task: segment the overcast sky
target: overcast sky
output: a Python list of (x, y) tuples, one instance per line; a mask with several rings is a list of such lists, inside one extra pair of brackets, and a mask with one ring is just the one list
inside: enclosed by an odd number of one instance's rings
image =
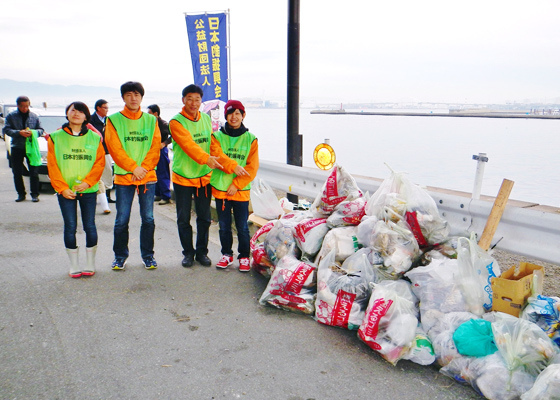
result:
[[(413, 101), (481, 103), (521, 101), (527, 100), (548, 102), (560, 99), (560, 1), (479, 0), (461, 1), (410, 0), (358, 1), (301, 0), (301, 49), (300, 98), (304, 101), (333, 102), (384, 102)], [(139, 80), (147, 90), (177, 92), (193, 81), (184, 12), (230, 10), (231, 26), (232, 98), (258, 97), (283, 100), (286, 96), (287, 52), (287, 0), (122, 1), (27, 0), (23, 1), (3, 1), (0, 7), (0, 78), (68, 85), (74, 84), (117, 87), (127, 80)]]

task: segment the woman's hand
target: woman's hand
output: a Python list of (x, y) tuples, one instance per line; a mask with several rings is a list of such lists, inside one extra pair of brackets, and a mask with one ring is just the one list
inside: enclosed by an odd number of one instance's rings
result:
[(231, 196), (230, 197), (236, 194), (238, 190), (236, 186), (232, 183), (229, 187), (226, 193), (227, 193), (227, 196)]
[(69, 188), (64, 190), (60, 193), (64, 198), (71, 200), (73, 200), (76, 198), (76, 194), (71, 190)]
[(82, 192), (90, 187), (89, 183), (83, 182), (79, 184), (74, 186), (75, 193)]

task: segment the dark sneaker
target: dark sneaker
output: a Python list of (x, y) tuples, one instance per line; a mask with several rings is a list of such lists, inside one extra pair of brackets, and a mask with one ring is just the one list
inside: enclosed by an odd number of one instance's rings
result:
[(124, 270), (125, 268), (127, 259), (114, 259), (113, 263), (111, 268), (114, 270)]
[(145, 268), (150, 270), (151, 269), (156, 269), (157, 267), (157, 263), (153, 256), (151, 256), (143, 259), (143, 263)]
[(32, 198), (32, 202), (39, 202), (39, 197), (37, 196), (33, 197)]
[(158, 203), (158, 205), (162, 205), (169, 204), (171, 203), (170, 199), (161, 199)]
[(226, 268), (233, 263), (233, 256), (226, 255), (222, 255), (221, 259), (220, 259), (216, 265), (216, 269), (217, 268), (225, 269)]
[(182, 266), (186, 268), (188, 267), (192, 267), (194, 263), (194, 257), (191, 255), (185, 255), (182, 261)]
[(250, 266), (250, 259), (246, 257), (241, 257), (243, 258), (239, 258), (239, 271), (242, 272), (246, 272), (250, 271), (251, 267)]
[(157, 202), (161, 200), (162, 198), (159, 196), (155, 196), (154, 198), (154, 202)]
[(206, 255), (197, 255), (195, 258), (201, 265), (206, 266), (210, 266), (212, 262), (211, 262), (210, 258)]
[(19, 195), (17, 199), (16, 198), (15, 202), (21, 202), (25, 200), (26, 198), (26, 196), (24, 195)]

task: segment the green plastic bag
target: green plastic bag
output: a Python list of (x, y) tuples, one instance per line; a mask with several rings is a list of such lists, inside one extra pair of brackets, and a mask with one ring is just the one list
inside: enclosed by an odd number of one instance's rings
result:
[(453, 335), (453, 339), (458, 352), (463, 355), (467, 356), (480, 357), (486, 356), (492, 354), (498, 350), (494, 340), (491, 324), (490, 322), (482, 319), (472, 319), (462, 324), (458, 327)]
[(30, 162), (31, 166), (41, 166), (42, 164), (40, 150), (37, 138), (38, 138), (38, 130), (31, 130), (32, 134), (25, 142), (26, 144), (26, 154)]

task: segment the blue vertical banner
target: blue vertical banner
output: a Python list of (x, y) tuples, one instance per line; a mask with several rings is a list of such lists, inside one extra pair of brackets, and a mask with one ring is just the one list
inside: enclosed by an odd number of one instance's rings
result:
[(194, 83), (202, 88), (204, 93), (202, 101), (219, 100), (226, 103), (229, 97), (228, 88), (229, 84), (228, 63), (227, 12), (225, 13), (186, 15), (186, 21), (194, 78)]

